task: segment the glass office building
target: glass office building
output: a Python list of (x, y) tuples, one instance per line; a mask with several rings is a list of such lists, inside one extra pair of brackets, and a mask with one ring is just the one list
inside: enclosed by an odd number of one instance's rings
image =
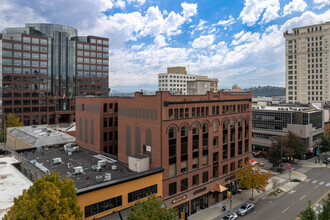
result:
[(75, 97), (89, 95), (104, 96), (108, 95), (109, 47), (109, 39), (95, 36), (78, 36), (77, 30), (71, 27), (55, 24), (38, 23), (36, 24), (27, 24), (22, 28), (7, 28), (2, 31), (0, 35), (0, 71), (1, 89), (0, 87), (1, 100), (0, 105), (2, 122), (7, 114), (13, 113), (21, 118), (25, 125), (38, 124), (48, 124), (69, 123), (75, 121), (74, 113), (75, 111)]

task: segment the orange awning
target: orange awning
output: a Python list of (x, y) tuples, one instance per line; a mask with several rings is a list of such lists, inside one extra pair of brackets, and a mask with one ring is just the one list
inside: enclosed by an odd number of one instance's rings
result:
[(228, 190), (226, 187), (220, 184), (217, 184), (213, 186), (215, 187), (211, 188), (213, 189), (209, 191), (214, 192), (216, 192), (214, 191), (221, 192)]

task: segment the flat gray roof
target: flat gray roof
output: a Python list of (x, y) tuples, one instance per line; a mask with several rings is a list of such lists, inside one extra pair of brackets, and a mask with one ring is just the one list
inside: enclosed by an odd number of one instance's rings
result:
[(72, 136), (52, 129), (44, 125), (40, 125), (36, 126), (34, 125), (32, 126), (27, 126), (10, 128), (9, 131), (11, 134), (36, 147), (51, 146), (59, 144), (63, 144), (73, 142), (75, 142), (75, 137)]

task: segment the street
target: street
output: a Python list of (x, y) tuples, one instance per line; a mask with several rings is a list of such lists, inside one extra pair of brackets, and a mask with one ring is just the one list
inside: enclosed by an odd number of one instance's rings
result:
[[(325, 194), (329, 193), (330, 187), (330, 168), (313, 168), (306, 171), (307, 179), (302, 183), (292, 190), (284, 195), (280, 198), (265, 198), (255, 203), (255, 210), (251, 213), (244, 217), (238, 217), (247, 220), (252, 219), (259, 219), (276, 220), (280, 219), (287, 220), (295, 219), (301, 211), (305, 209), (308, 205), (308, 200), (311, 200), (312, 204)], [(321, 200), (320, 204), (323, 202)]]

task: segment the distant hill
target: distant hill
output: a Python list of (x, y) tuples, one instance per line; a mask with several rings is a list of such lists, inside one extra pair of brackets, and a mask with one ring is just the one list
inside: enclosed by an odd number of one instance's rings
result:
[(284, 87), (268, 86), (260, 86), (256, 87), (247, 88), (244, 90), (252, 91), (252, 96), (255, 97), (262, 96), (266, 97), (281, 96), (285, 96), (285, 89)]

